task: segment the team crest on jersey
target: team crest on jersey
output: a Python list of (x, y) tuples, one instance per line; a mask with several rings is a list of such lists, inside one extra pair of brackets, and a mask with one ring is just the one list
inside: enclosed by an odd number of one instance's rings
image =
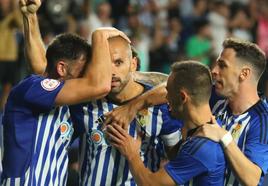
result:
[(90, 139), (94, 144), (98, 145), (102, 143), (104, 139), (104, 137), (103, 132), (97, 129), (93, 129), (90, 135)]
[(70, 124), (66, 121), (62, 122), (60, 125), (60, 129), (61, 135), (63, 139), (70, 140), (72, 136), (74, 130), (71, 124)]
[(242, 127), (240, 123), (237, 123), (235, 127), (232, 131), (231, 134), (234, 139), (238, 139), (240, 135), (241, 126)]
[(41, 84), (42, 88), (48, 91), (52, 91), (56, 89), (60, 84), (60, 81), (53, 79), (45, 79), (41, 81)]
[(141, 127), (143, 127), (147, 124), (149, 123), (149, 117), (148, 119), (149, 113), (148, 109), (145, 109), (141, 110), (141, 111), (137, 113), (136, 120)]

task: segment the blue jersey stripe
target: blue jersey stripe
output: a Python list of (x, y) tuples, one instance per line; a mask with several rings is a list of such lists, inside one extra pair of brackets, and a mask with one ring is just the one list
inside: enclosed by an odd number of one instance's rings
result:
[[(42, 143), (42, 139), (43, 139), (41, 135), (40, 137), (40, 134), (44, 134), (44, 132), (46, 125), (48, 117), (48, 115), (46, 115), (42, 118), (40, 130), (38, 136), (37, 144), (36, 146), (36, 150), (34, 151), (39, 152), (40, 152), (41, 147)], [(34, 165), (37, 165), (37, 162), (39, 157), (36, 155), (34, 159)], [(33, 185), (38, 185), (35, 183), (39, 180), (36, 180), (35, 174), (34, 176), (33, 174)], [(35, 167), (31, 167), (35, 170), (37, 168)], [(34, 171), (33, 173), (34, 174)]]
[(101, 184), (99, 185), (105, 185), (107, 175), (110, 158), (111, 153), (111, 149), (113, 148), (109, 147), (108, 147), (105, 154), (105, 159), (104, 164), (102, 169), (103, 171), (101, 178)]
[[(64, 165), (65, 167), (68, 162), (66, 162), (67, 158), (67, 156), (64, 156), (64, 158), (60, 166), (59, 171), (59, 172), (58, 176), (59, 174), (58, 179), (62, 180), (60, 179), (67, 174), (65, 172), (66, 170), (65, 168), (64, 170)], [(62, 185), (66, 185), (66, 183), (61, 183)]]
[(100, 146), (98, 146), (97, 151), (96, 157), (95, 158), (95, 162), (96, 160), (95, 166), (93, 170), (92, 180), (91, 184), (94, 185), (95, 185), (96, 180), (96, 176), (99, 164), (100, 155), (102, 147)]
[(260, 130), (261, 128), (260, 133), (260, 143), (262, 143), (263, 139), (263, 117), (261, 116), (261, 112), (260, 107), (257, 107), (256, 110), (257, 114), (260, 119)]
[[(92, 103), (89, 103), (87, 107), (88, 108), (87, 113), (89, 117), (88, 118), (88, 125), (89, 129), (92, 129), (93, 127), (93, 107)], [(86, 180), (85, 185), (88, 185), (88, 181), (90, 180), (87, 179), (91, 173), (91, 167), (90, 169), (91, 163), (92, 162), (89, 162), (88, 156), (84, 156), (84, 157), (86, 161), (86, 165), (85, 163), (86, 170), (85, 174), (86, 176)], [(87, 146), (91, 146), (91, 148), (87, 148), (87, 150), (86, 150), (89, 156), (90, 154), (92, 160), (92, 157), (94, 157), (94, 144), (88, 144), (87, 139), (88, 141), (88, 137), (86, 133), (86, 144)]]
[(89, 104), (88, 105), (88, 109), (87, 113), (89, 117), (89, 119), (88, 124), (90, 129), (93, 128), (93, 112), (92, 114), (93, 109), (93, 105), (91, 103)]
[(116, 149), (116, 154), (114, 163), (114, 167), (112, 177), (111, 185), (116, 185), (118, 173), (119, 168), (119, 164), (121, 157), (121, 155), (119, 151), (117, 150)]
[[(122, 183), (123, 185), (126, 181), (128, 177), (129, 171), (129, 166), (127, 160), (125, 160), (125, 166), (123, 172), (123, 176)], [(135, 137), (136, 127), (136, 122), (132, 122), (129, 128), (129, 134), (133, 137)]]
[(189, 149), (189, 153), (192, 154), (199, 145), (200, 144), (201, 144), (203, 139), (201, 138), (198, 139), (200, 140), (196, 140), (192, 142), (193, 144), (191, 149)]
[[(48, 155), (49, 155), (48, 153), (50, 146), (50, 139), (48, 138), (46, 142), (45, 148), (43, 156), (42, 167), (44, 167), (44, 166), (47, 161)], [(59, 109), (56, 109), (56, 110), (51, 123), (53, 123), (54, 124), (58, 117)], [(49, 132), (48, 136), (54, 136), (52, 135), (54, 131), (54, 126), (51, 126)], [(38, 185), (41, 185), (41, 180), (42, 180), (43, 176), (43, 174), (44, 168), (41, 172), (39, 182), (38, 180)], [(50, 173), (47, 177), (45, 174), (46, 178), (46, 179), (50, 179)], [(56, 136), (55, 137), (56, 139)], [(50, 165), (51, 167), (51, 164)]]
[(198, 145), (191, 151), (191, 155), (194, 155), (202, 146), (202, 145), (206, 144), (204, 143), (208, 141), (205, 139), (201, 139), (200, 141), (202, 142), (198, 143)]
[(267, 142), (267, 129), (268, 131), (267, 124), (267, 116), (268, 115), (262, 114), (267, 112), (267, 109), (263, 104), (259, 104), (257, 108), (256, 107), (256, 112), (258, 113), (260, 120), (261, 130), (260, 139), (260, 143), (266, 144)]
[(154, 107), (153, 111), (153, 115), (151, 129), (151, 137), (152, 135), (150, 142), (151, 146), (153, 146), (153, 147), (150, 154), (151, 164), (151, 169), (155, 171), (156, 170), (155, 163), (157, 163), (155, 159), (154, 148), (155, 150), (155, 144), (154, 142), (157, 130), (157, 122), (158, 122), (157, 118), (159, 111), (159, 107)]

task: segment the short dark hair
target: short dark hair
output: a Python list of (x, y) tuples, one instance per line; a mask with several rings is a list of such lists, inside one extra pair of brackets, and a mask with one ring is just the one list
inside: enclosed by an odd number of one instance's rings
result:
[(87, 42), (86, 40), (74, 34), (65, 33), (57, 36), (55, 38), (52, 42), (48, 47), (46, 53), (47, 63), (46, 72), (50, 73), (54, 71), (55, 71), (55, 67), (58, 61), (63, 60), (67, 60), (64, 62), (68, 62), (73, 61), (78, 59), (82, 56), (80, 55), (85, 55), (87, 63), (91, 60), (91, 47)]
[(180, 61), (182, 62), (177, 62), (172, 65), (172, 73), (174, 73), (174, 85), (175, 90), (178, 90), (182, 88), (185, 88), (190, 95), (195, 105), (199, 105), (208, 102), (210, 98), (211, 94), (212, 84), (212, 80), (210, 71), (208, 67), (197, 61)]
[(223, 45), (224, 49), (230, 48), (234, 50), (236, 53), (236, 57), (242, 59), (241, 61), (252, 65), (256, 72), (255, 75), (256, 78), (259, 79), (264, 71), (266, 66), (266, 57), (264, 52), (255, 44), (251, 42), (235, 38), (228, 38), (224, 40)]
[(139, 71), (141, 66), (141, 61), (138, 55), (138, 53), (136, 49), (134, 49), (136, 48), (131, 45), (132, 56), (133, 58), (136, 57), (137, 61), (137, 67), (136, 71)]

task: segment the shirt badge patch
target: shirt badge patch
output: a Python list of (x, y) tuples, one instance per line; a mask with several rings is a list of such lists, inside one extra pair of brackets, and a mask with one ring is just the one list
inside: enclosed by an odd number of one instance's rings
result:
[(42, 88), (48, 91), (52, 91), (56, 89), (60, 84), (60, 81), (53, 79), (45, 79), (41, 81), (41, 84)]
[(148, 109), (145, 109), (141, 110), (141, 111), (137, 113), (136, 119), (138, 123), (141, 127), (143, 127), (147, 124), (149, 123), (149, 113)]
[(60, 130), (62, 138), (64, 138), (68, 140), (70, 140), (72, 136), (74, 130), (71, 124), (70, 125), (67, 121), (63, 121), (60, 125)]
[(90, 136), (90, 139), (93, 143), (98, 145), (102, 143), (104, 139), (104, 136), (102, 131), (95, 129), (93, 129)]

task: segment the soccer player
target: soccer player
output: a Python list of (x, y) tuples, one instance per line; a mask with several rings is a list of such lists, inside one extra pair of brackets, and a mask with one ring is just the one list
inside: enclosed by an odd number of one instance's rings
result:
[[(11, 90), (5, 109), (3, 121), (4, 129), (4, 149), (2, 183), (4, 185), (66, 185), (68, 160), (67, 151), (73, 132), (73, 127), (71, 122), (69, 108), (65, 106), (103, 97), (110, 91), (111, 83), (111, 63), (109, 50), (108, 39), (115, 37), (126, 37), (123, 33), (115, 29), (110, 30), (98, 30), (94, 32), (92, 38), (93, 42), (92, 57), (91, 54), (91, 47), (86, 41), (77, 36), (70, 34), (64, 34), (57, 37), (54, 40), (49, 46), (46, 53), (47, 66), (46, 71), (44, 76), (32, 75), (27, 77)], [(31, 0), (31, 4), (21, 2), (21, 6), (23, 10), (25, 34), (28, 58), (32, 61), (34, 55), (33, 51), (42, 49), (36, 47), (35, 43), (29, 45), (29, 39), (34, 40), (36, 36), (36, 42), (42, 41), (38, 35), (34, 35), (31, 28), (33, 22), (37, 22), (37, 17), (28, 6), (35, 4), (37, 8), (41, 5)], [(82, 71), (86, 67), (85, 73)], [(96, 50), (102, 47), (102, 50)]]
[(125, 156), (128, 161), (130, 168), (135, 180), (138, 185), (167, 185), (165, 186), (187, 184), (204, 186), (207, 185), (223, 185), (224, 181), (225, 161), (223, 151), (220, 144), (208, 139), (199, 137), (192, 137), (193, 133), (204, 123), (210, 123), (212, 116), (209, 104), (212, 83), (209, 69), (199, 62), (186, 61), (184, 62), (178, 62), (173, 65), (171, 74), (168, 79), (167, 86), (167, 97), (170, 107), (171, 113), (175, 118), (183, 120), (184, 128), (187, 132), (187, 139), (180, 144), (180, 148), (175, 159), (169, 162), (162, 168), (158, 171), (154, 173), (145, 168), (139, 154), (139, 141), (135, 140), (118, 125), (111, 125), (107, 126), (107, 134), (111, 144), (115, 147)]
[[(111, 91), (105, 99), (103, 99), (71, 107), (71, 112), (74, 122), (80, 124), (76, 126), (82, 126), (78, 131), (83, 134), (81, 147), (82, 149), (81, 158), (82, 162), (81, 171), (81, 185), (136, 185), (129, 169), (129, 166), (125, 158), (113, 147), (106, 140), (103, 127), (103, 115), (119, 105), (124, 104), (151, 88), (150, 86), (140, 83), (135, 82), (132, 75), (136, 70), (137, 63), (136, 59), (132, 57), (130, 44), (120, 38), (111, 38), (109, 42), (112, 61), (112, 80)], [(127, 133), (135, 138), (139, 133), (143, 133), (142, 144), (140, 151), (140, 155), (146, 167), (153, 171), (159, 170), (161, 159), (163, 155), (163, 144), (170, 158), (174, 149), (180, 138), (180, 132), (181, 122), (170, 119), (167, 105), (158, 105), (141, 111), (126, 129)]]
[(217, 125), (205, 125), (199, 129), (198, 135), (206, 137), (221, 143), (223, 139), (229, 142), (223, 146), (229, 164), (225, 181), (227, 185), (238, 185), (238, 183), (245, 185), (262, 185), (264, 176), (268, 170), (268, 106), (267, 101), (259, 98), (257, 91), (257, 84), (265, 68), (266, 61), (264, 52), (256, 45), (252, 43), (235, 39), (226, 39), (223, 44), (224, 49), (219, 57), (215, 66), (212, 70), (212, 75), (215, 81), (215, 93), (226, 98), (216, 101), (212, 108), (214, 114), (222, 121), (223, 129)]
[[(226, 185), (262, 185), (264, 176), (267, 172), (268, 168), (268, 143), (267, 145), (268, 134), (267, 130), (268, 126), (267, 118), (268, 112), (267, 107), (267, 100), (259, 98), (257, 91), (257, 84), (266, 64), (264, 52), (256, 45), (249, 42), (236, 39), (226, 39), (223, 44), (224, 49), (217, 60), (216, 66), (212, 70), (212, 74), (215, 81), (215, 92), (219, 95), (212, 94), (211, 103), (213, 113), (222, 123), (223, 129), (216, 125), (203, 125), (196, 133), (196, 135), (204, 136), (222, 144), (226, 156), (228, 160), (228, 170), (225, 179)], [(165, 102), (166, 93), (163, 84), (154, 90), (150, 91), (137, 99), (132, 101), (130, 104), (117, 109), (114, 113), (110, 113), (106, 123), (116, 122), (121, 125), (132, 120), (137, 110), (144, 108), (148, 105), (152, 105)], [(221, 98), (218, 96), (224, 96), (226, 99)]]

